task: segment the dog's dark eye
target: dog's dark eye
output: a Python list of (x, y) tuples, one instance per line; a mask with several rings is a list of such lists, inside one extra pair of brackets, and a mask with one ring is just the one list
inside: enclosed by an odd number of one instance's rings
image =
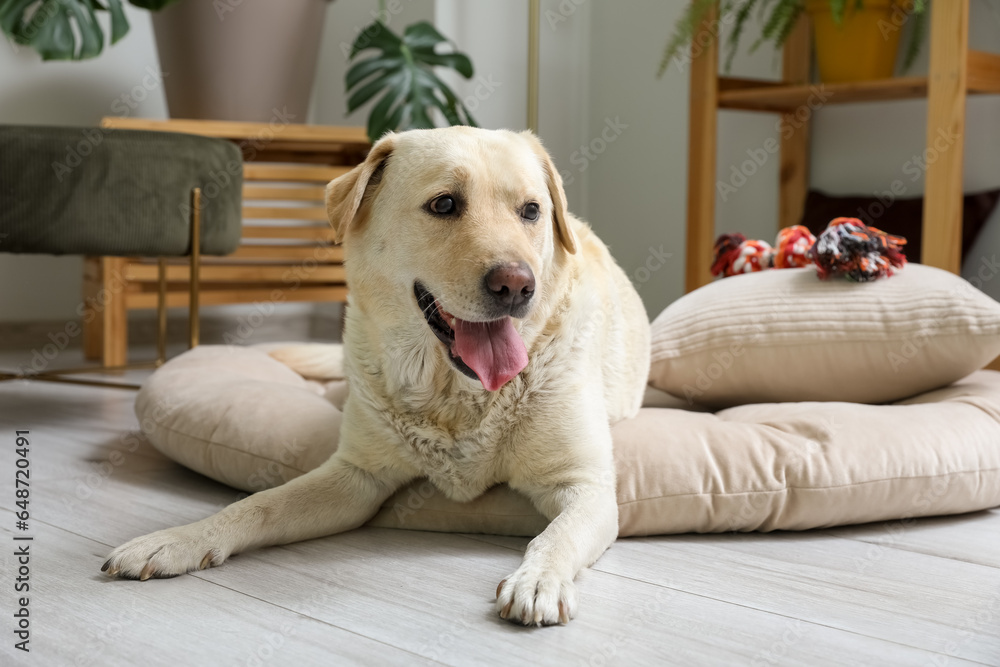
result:
[(521, 212), (521, 217), (525, 220), (533, 222), (538, 220), (540, 209), (538, 203), (531, 202), (524, 206)]
[(443, 195), (431, 201), (429, 207), (432, 212), (439, 215), (449, 215), (455, 212), (456, 206), (455, 200), (450, 195)]

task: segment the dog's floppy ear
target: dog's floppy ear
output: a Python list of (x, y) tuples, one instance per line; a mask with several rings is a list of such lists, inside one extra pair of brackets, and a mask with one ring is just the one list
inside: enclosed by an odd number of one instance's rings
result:
[(347, 173), (330, 182), (326, 188), (326, 205), (329, 221), (336, 233), (336, 242), (341, 243), (350, 227), (354, 224), (368, 188), (378, 178), (372, 179), (376, 174), (381, 172), (382, 167), (395, 148), (396, 137), (395, 133), (389, 133), (378, 141), (372, 148), (364, 162)]
[(568, 218), (568, 206), (562, 180), (551, 158), (537, 137), (531, 131), (526, 131), (521, 134), (527, 137), (534, 151), (539, 158), (546, 176), (550, 196), (553, 206), (553, 216), (556, 235), (561, 243), (570, 254), (576, 254), (578, 246), (578, 241), (575, 233), (570, 226)]

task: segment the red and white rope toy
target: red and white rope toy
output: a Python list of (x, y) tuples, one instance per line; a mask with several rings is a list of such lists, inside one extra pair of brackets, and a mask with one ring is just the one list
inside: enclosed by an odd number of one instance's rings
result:
[(815, 264), (819, 278), (843, 277), (856, 282), (868, 282), (893, 275), (895, 269), (906, 265), (906, 259), (902, 249), (906, 242), (905, 238), (887, 234), (876, 228), (867, 226), (859, 219), (842, 217), (832, 220), (817, 240), (806, 227), (799, 225), (786, 228), (779, 231), (774, 247), (763, 241), (749, 240), (741, 233), (724, 234), (717, 239), (714, 250), (715, 259), (711, 268), (712, 275), (725, 277), (775, 268), (799, 268)]

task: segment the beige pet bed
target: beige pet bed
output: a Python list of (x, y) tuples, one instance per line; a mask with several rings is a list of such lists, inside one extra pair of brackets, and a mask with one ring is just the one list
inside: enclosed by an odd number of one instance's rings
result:
[[(884, 520), (967, 512), (1000, 506), (1000, 372), (980, 371), (950, 386), (889, 405), (808, 402), (744, 405), (712, 413), (688, 410), (683, 402), (651, 389), (640, 415), (614, 426), (621, 536), (697, 532), (796, 530)], [(323, 386), (305, 380), (255, 347), (202, 346), (169, 362), (148, 380), (135, 403), (141, 427), (156, 448), (185, 466), (238, 489), (256, 491), (276, 486), (317, 466), (336, 449), (341, 416), (338, 406), (347, 392), (343, 382)], [(388, 500), (369, 525), (424, 530), (535, 535), (547, 524), (524, 497), (501, 485), (469, 504), (448, 501), (426, 481), (417, 481)]]

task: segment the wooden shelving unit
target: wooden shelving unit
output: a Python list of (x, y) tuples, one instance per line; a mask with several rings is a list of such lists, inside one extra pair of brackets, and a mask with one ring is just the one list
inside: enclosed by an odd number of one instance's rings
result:
[[(930, 146), (941, 133), (962, 138), (958, 145), (940, 153), (926, 171), (923, 219), (923, 255), (919, 261), (957, 273), (960, 269), (965, 100), (969, 94), (1000, 94), (1000, 55), (968, 50), (969, 0), (948, 0), (931, 3), (930, 64), (928, 77), (899, 77), (885, 80), (834, 84), (808, 83), (810, 44), (808, 20), (804, 15), (784, 46), (782, 80), (777, 82), (718, 76), (718, 46), (715, 41), (693, 54), (691, 74), (686, 288), (688, 292), (709, 282), (715, 231), (716, 134), (717, 110), (724, 109), (777, 113), (790, 116), (822, 95), (822, 105), (923, 98), (928, 98), (927, 142)], [(798, 127), (793, 136), (781, 138), (779, 228), (799, 223), (808, 186), (808, 154), (809, 122), (791, 124)], [(714, 16), (708, 16), (703, 29), (710, 31)]]
[[(225, 257), (203, 257), (200, 270), (199, 302), (204, 305), (292, 302), (343, 302), (347, 295), (342, 247), (334, 244), (334, 233), (327, 220), (324, 186), (363, 161), (370, 147), (364, 128), (193, 120), (155, 120), (109, 117), (102, 120), (103, 128), (187, 133), (220, 138), (236, 143), (243, 153), (243, 241), (235, 252)], [(102, 359), (106, 367), (124, 364), (127, 357), (127, 311), (155, 308), (158, 294), (158, 270), (155, 258), (87, 257), (84, 269), (84, 288), (87, 295), (109, 294), (101, 316), (89, 318), (84, 328), (84, 350), (89, 359)], [(167, 268), (167, 307), (187, 306), (189, 299), (189, 276), (186, 264), (171, 262)]]

